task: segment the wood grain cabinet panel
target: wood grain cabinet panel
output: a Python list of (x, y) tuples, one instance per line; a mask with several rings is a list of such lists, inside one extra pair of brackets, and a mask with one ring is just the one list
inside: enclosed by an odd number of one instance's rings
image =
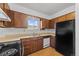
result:
[(11, 22), (6, 21), (4, 22), (4, 26), (9, 27), (14, 27), (14, 11), (6, 9), (6, 14), (10, 17), (11, 21)]
[(0, 8), (4, 10), (5, 13), (6, 9), (10, 10), (8, 3), (0, 3)]
[(64, 16), (60, 16), (62, 17), (58, 17), (56, 20), (56, 22), (61, 22), (66, 20), (66, 17)]
[(10, 5), (9, 7), (8, 3), (3, 3), (3, 7), (6, 9), (10, 10)]
[(51, 36), (50, 42), (50, 46), (53, 48), (55, 48), (55, 42), (56, 44), (55, 40), (56, 42), (55, 37), (55, 36)]
[(75, 19), (75, 12), (71, 12), (73, 13), (70, 13), (66, 15), (64, 16), (66, 16), (66, 20), (71, 20)]
[(55, 29), (56, 22), (54, 21), (57, 19), (51, 19), (53, 20), (49, 20), (49, 29)]
[(56, 22), (61, 22), (71, 20), (75, 19), (75, 12), (70, 12), (72, 13), (69, 13), (65, 15), (61, 16), (56, 19)]
[(15, 27), (20, 28), (22, 28), (27, 27), (27, 23), (26, 18), (27, 20), (27, 15), (24, 14), (19, 12), (14, 12), (14, 15)]
[(46, 19), (41, 18), (41, 29), (45, 29), (49, 28), (49, 21)]
[(24, 48), (24, 54), (25, 56), (37, 51), (42, 49), (43, 47), (43, 43), (42, 38), (36, 37), (34, 38), (30, 38), (22, 39), (22, 45)]
[(3, 9), (3, 3), (0, 3), (0, 8)]
[(26, 28), (27, 26), (27, 20), (26, 22), (27, 18), (27, 15), (26, 15), (22, 13), (10, 10), (6, 9), (6, 14), (11, 18), (11, 22), (4, 22), (4, 24), (6, 27), (10, 27), (21, 28)]

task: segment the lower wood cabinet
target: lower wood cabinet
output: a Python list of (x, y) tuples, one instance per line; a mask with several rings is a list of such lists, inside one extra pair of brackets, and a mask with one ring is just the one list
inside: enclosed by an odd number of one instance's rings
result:
[(43, 49), (43, 41), (42, 37), (35, 37), (33, 38), (29, 38), (21, 39), (22, 45), (22, 50), (23, 48), (22, 54), (25, 56), (37, 51)]
[(50, 46), (53, 48), (55, 48), (55, 43), (56, 39), (55, 36), (51, 36), (50, 39), (51, 39), (50, 42)]
[[(22, 55), (25, 56), (29, 55), (30, 54), (40, 50), (51, 46), (53, 48), (55, 48), (55, 37), (53, 36), (45, 36), (43, 37), (37, 37), (27, 38), (21, 39), (22, 45)], [(49, 43), (49, 41), (50, 41), (50, 42)], [(44, 46), (45, 46), (45, 47), (44, 48)]]

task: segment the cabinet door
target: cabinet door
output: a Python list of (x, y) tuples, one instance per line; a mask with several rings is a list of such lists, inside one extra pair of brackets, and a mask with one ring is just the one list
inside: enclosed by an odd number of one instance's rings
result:
[(0, 8), (4, 10), (5, 13), (7, 8), (9, 11), (10, 9), (8, 3), (0, 3)]
[(22, 39), (22, 55), (24, 55), (24, 56), (29, 54), (32, 53), (32, 48), (30, 47), (32, 47), (31, 43), (33, 42), (28, 39)]
[(5, 21), (4, 24), (6, 27), (14, 27), (14, 11), (6, 9), (6, 14), (10, 17), (11, 21), (12, 22)]
[(0, 3), (0, 8), (3, 9), (3, 3)]
[(43, 47), (42, 43), (43, 43), (42, 39), (38, 38), (34, 38), (36, 39), (32, 41), (32, 52), (35, 52), (42, 49)]
[(57, 19), (53, 19), (49, 20), (49, 29), (55, 29), (56, 28), (56, 24), (55, 20)]
[(4, 25), (2, 21), (0, 21), (0, 27), (3, 27)]
[(24, 48), (23, 47), (24, 51), (24, 54), (22, 55), (28, 55), (32, 53), (42, 49), (43, 48), (42, 41), (43, 43), (42, 38), (37, 37), (35, 38), (30, 38), (22, 39), (22, 45)]
[(43, 39), (42, 38), (38, 38), (40, 39), (36, 40), (36, 47), (34, 48), (38, 49), (36, 51), (43, 49)]
[(14, 15), (15, 27), (19, 28), (23, 28), (27, 27), (27, 20), (26, 22), (27, 18), (27, 15), (24, 14), (19, 12), (14, 12)]
[(50, 41), (50, 46), (54, 48), (55, 48), (55, 43), (56, 39), (55, 41), (55, 36), (51, 36)]
[(46, 19), (41, 19), (41, 29), (45, 29), (49, 28), (49, 21)]

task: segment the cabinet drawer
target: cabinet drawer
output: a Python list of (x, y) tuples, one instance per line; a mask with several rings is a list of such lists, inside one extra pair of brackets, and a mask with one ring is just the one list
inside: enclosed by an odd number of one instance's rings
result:
[(43, 47), (43, 39), (40, 37), (33, 37), (35, 38), (30, 38), (22, 39), (22, 44), (24, 48), (24, 55), (28, 55), (42, 49)]

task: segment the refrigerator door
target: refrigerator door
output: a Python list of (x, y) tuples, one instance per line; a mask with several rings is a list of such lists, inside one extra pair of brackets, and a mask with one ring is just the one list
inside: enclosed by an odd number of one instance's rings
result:
[(75, 42), (74, 38), (75, 39), (74, 37), (76, 35), (74, 34), (75, 30), (75, 24), (74, 20), (70, 20), (72, 21), (68, 21), (57, 23), (56, 26), (56, 50), (66, 56), (74, 55), (75, 53), (74, 54), (74, 49), (75, 47), (74, 48), (75, 44), (74, 46)]

